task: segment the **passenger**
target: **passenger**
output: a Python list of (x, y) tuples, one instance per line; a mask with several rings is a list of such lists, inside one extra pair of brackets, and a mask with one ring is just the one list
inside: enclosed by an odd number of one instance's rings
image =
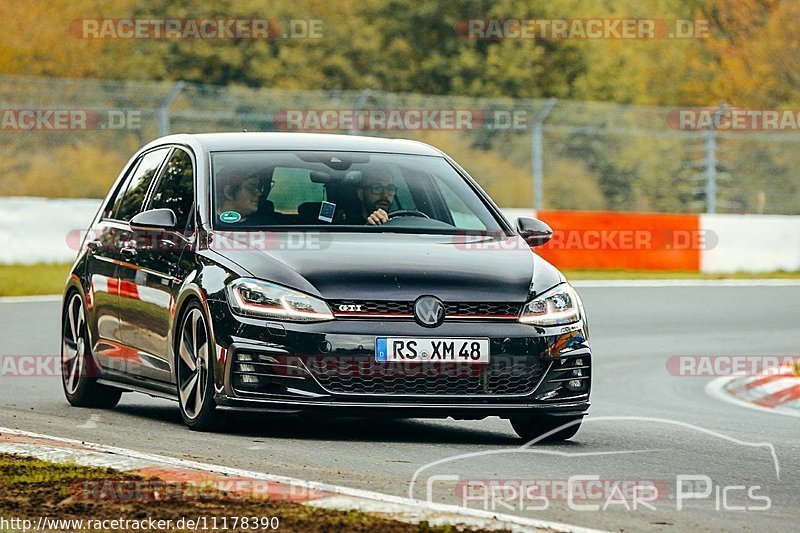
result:
[(219, 193), (217, 204), (217, 218), (224, 223), (252, 227), (285, 224), (284, 216), (275, 212), (273, 203), (267, 200), (273, 184), (272, 179), (265, 179), (253, 174), (248, 175), (233, 169), (220, 172), (217, 178), (217, 189)]

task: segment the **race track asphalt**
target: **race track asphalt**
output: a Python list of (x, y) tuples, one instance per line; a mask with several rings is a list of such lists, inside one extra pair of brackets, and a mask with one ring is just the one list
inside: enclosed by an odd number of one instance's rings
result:
[[(479, 480), (506, 480), (505, 486), (543, 484), (560, 487), (572, 476), (577, 490), (588, 487), (595, 499), (570, 501), (557, 490), (515, 501), (495, 496), (497, 511), (609, 530), (787, 531), (795, 529), (800, 518), (800, 419), (743, 408), (708, 396), (704, 390), (711, 378), (673, 376), (666, 369), (670, 355), (783, 355), (800, 353), (800, 287), (705, 287), (579, 288), (590, 319), (594, 359), (592, 409), (579, 434), (569, 444), (533, 446), (524, 451), (507, 421), (495, 418), (478, 421), (339, 419), (313, 420), (273, 415), (248, 416), (238, 420), (229, 434), (199, 434), (184, 428), (176, 404), (135, 393), (124, 395), (119, 407), (111, 411), (71, 408), (65, 401), (58, 376), (1, 376), (0, 426), (202, 461), (406, 496), (415, 472), (414, 496), (423, 499), (429, 495), (436, 501), (457, 503), (456, 488), (471, 482), (469, 507), (484, 508)], [(3, 325), (0, 355), (58, 355), (60, 342), (59, 303), (55, 301), (0, 302), (0, 320)], [(641, 494), (635, 510), (633, 494), (593, 493), (592, 485), (573, 476), (596, 476), (610, 487), (616, 482), (628, 487), (653, 483), (660, 489), (658, 498), (643, 505), (649, 494)], [(693, 476), (695, 485), (683, 484), (683, 492), (710, 493), (699, 499), (677, 501), (677, 476)], [(579, 509), (580, 505), (600, 505), (598, 510)], [(432, 476), (449, 476), (432, 483)]]

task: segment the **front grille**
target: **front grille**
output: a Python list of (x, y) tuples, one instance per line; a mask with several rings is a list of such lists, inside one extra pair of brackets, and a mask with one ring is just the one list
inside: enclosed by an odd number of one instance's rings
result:
[(338, 360), (334, 358), (306, 358), (305, 363), (308, 370), (328, 392), (336, 394), (347, 394), (444, 396), (461, 395), (525, 395), (534, 392), (546, 368), (539, 358), (528, 355), (508, 356), (496, 356), (490, 363), (482, 365), (471, 365), (452, 363), (376, 363), (371, 356), (354, 357)]
[(521, 304), (511, 303), (446, 303), (446, 315), (475, 316), (499, 315), (508, 316), (512, 316), (515, 318), (519, 315)]
[[(364, 315), (390, 315), (413, 316), (413, 302), (405, 301), (369, 301), (347, 300), (329, 300), (334, 315), (344, 317)], [(519, 314), (522, 303), (465, 302), (445, 302), (445, 317), (495, 317), (516, 318)]]
[[(410, 315), (413, 313), (413, 302), (393, 301), (369, 301), (343, 300), (333, 300), (329, 302), (334, 314), (344, 313), (356, 315), (361, 314), (370, 314), (393, 315), (397, 314)], [(343, 309), (344, 306), (349, 309)]]

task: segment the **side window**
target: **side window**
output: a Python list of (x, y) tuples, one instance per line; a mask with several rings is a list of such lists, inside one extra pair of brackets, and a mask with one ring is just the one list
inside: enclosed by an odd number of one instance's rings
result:
[(183, 150), (177, 148), (166, 165), (156, 189), (149, 207), (153, 209), (160, 208), (168, 208), (173, 210), (177, 219), (177, 226), (182, 229), (186, 228), (189, 224), (194, 200), (194, 176), (192, 160), (189, 154)]
[(113, 218), (119, 220), (128, 221), (141, 210), (149, 187), (159, 167), (169, 152), (169, 148), (162, 148), (149, 153), (143, 156), (136, 169), (131, 175), (124, 187), (125, 192), (119, 195), (114, 203)]
[(139, 157), (128, 167), (119, 185), (117, 186), (115, 191), (105, 206), (102, 217), (104, 219), (111, 218), (118, 203), (124, 192), (131, 175), (135, 172), (143, 157)]

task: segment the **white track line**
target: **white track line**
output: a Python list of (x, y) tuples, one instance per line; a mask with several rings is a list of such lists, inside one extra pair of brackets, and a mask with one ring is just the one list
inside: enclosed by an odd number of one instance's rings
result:
[(793, 409), (779, 406), (772, 408), (765, 407), (736, 397), (728, 393), (724, 388), (727, 383), (737, 378), (737, 376), (722, 376), (708, 383), (705, 388), (705, 393), (709, 396), (716, 399), (742, 407), (773, 414), (800, 418), (800, 411)]
[[(438, 523), (462, 524), (480, 527), (490, 527), (498, 524), (513, 531), (547, 530), (574, 533), (595, 533), (599, 530), (585, 528), (562, 523), (472, 509), (450, 504), (441, 504), (330, 484), (198, 462), (77, 440), (0, 427), (0, 434), (10, 434), (54, 441), (103, 453), (116, 455), (135, 460), (135, 462), (146, 461), (179, 468), (184, 468), (274, 482), (335, 494), (330, 500), (330, 509), (359, 508), (375, 513), (397, 513), (396, 519), (408, 518), (409, 511), (423, 519), (430, 521), (432, 512), (456, 515), (454, 518), (436, 517)], [(323, 499), (309, 503), (318, 507), (327, 507)], [(66, 449), (69, 454), (80, 455), (81, 449)]]

